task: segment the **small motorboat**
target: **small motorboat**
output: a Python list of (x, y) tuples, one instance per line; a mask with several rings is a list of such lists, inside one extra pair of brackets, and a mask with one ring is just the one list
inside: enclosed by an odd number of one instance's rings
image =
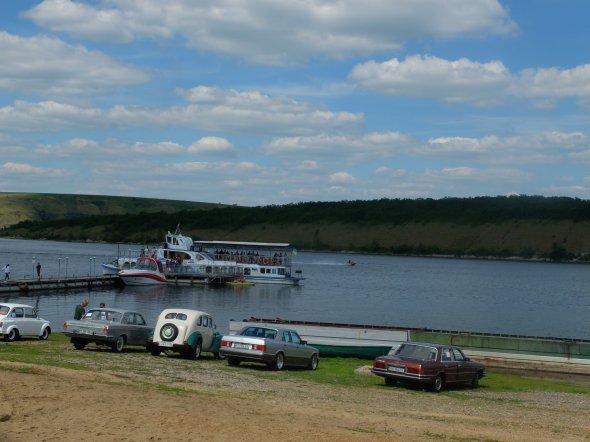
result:
[(158, 260), (148, 257), (139, 257), (136, 265), (134, 268), (126, 269), (119, 271), (118, 275), (125, 285), (135, 286), (144, 285), (166, 284), (168, 282), (164, 273), (162, 263)]
[(227, 285), (229, 285), (237, 287), (248, 286), (254, 286), (255, 284), (254, 282), (246, 280), (243, 274), (240, 275), (240, 276), (233, 281), (226, 282)]
[(351, 260), (348, 260), (347, 265), (351, 266), (355, 266), (356, 264), (356, 262)]

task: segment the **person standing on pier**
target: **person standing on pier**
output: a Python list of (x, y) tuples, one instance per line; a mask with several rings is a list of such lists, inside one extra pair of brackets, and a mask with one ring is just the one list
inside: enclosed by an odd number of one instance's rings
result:
[(7, 264), (6, 265), (3, 269), (3, 270), (5, 274), (5, 280), (9, 280), (10, 278), (10, 266), (11, 265)]
[(81, 320), (85, 313), (85, 309), (88, 305), (88, 299), (83, 299), (80, 304), (77, 305), (75, 309), (74, 318), (76, 320)]
[(38, 278), (40, 281), (41, 265), (39, 261), (38, 261), (37, 260), (36, 269)]

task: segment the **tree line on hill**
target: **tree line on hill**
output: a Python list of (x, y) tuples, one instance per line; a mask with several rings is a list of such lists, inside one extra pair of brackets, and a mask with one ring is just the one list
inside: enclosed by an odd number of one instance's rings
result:
[[(163, 211), (137, 214), (88, 216), (39, 222), (25, 221), (0, 230), (0, 236), (19, 236), (33, 239), (80, 240), (100, 240), (114, 243), (121, 242), (155, 243), (162, 241), (163, 233), (180, 224), (184, 232), (215, 230), (219, 232), (232, 232), (256, 225), (277, 226), (287, 231), (294, 226), (309, 225), (319, 225), (328, 226), (333, 223), (355, 226), (356, 230), (378, 226), (397, 226), (409, 223), (442, 223), (468, 227), (490, 224), (524, 221), (552, 222), (565, 221), (576, 223), (590, 220), (590, 201), (564, 197), (520, 196), (425, 199), (391, 199), (326, 202), (311, 202), (255, 207), (220, 207), (203, 210), (184, 210), (172, 213)], [(369, 241), (366, 245), (356, 247), (356, 251), (409, 254), (430, 254), (434, 251), (445, 253), (444, 249), (423, 244), (416, 240), (412, 243), (384, 247)], [(343, 244), (314, 240), (298, 245), (314, 249), (327, 249), (342, 248)], [(572, 258), (564, 246), (557, 242), (549, 252), (557, 261)], [(501, 254), (498, 250), (494, 251), (483, 248), (486, 253)], [(243, 240), (256, 241), (262, 238), (244, 238)]]

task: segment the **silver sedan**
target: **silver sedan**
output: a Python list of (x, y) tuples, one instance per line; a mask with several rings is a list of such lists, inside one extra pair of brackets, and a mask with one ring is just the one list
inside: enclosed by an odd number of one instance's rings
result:
[(286, 366), (293, 366), (306, 367), (312, 370), (317, 369), (319, 362), (318, 349), (307, 345), (306, 341), (302, 340), (296, 331), (290, 329), (255, 326), (247, 326), (236, 335), (229, 335), (223, 336), (219, 353), (227, 358), (229, 366), (237, 366), (242, 361), (263, 363), (276, 370), (281, 370)]

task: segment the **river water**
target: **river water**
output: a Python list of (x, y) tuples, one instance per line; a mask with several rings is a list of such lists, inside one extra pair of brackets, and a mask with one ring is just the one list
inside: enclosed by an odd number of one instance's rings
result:
[[(208, 286), (176, 287), (129, 287), (92, 290), (79, 290), (0, 294), (0, 302), (20, 302), (38, 306), (41, 316), (52, 321), (54, 331), (60, 331), (64, 320), (72, 318), (75, 305), (83, 298), (89, 298), (91, 308), (103, 302), (112, 307), (135, 309), (143, 313), (150, 324), (154, 324), (158, 314), (163, 308), (182, 307), (203, 310), (213, 314), (220, 332), (227, 333), (229, 320), (256, 317), (382, 325), (581, 339), (590, 339), (590, 298), (589, 291), (590, 267), (586, 265), (528, 262), (399, 257), (368, 255), (301, 252), (293, 258), (293, 270), (301, 269), (306, 280), (302, 286), (258, 285), (252, 287)], [(139, 246), (129, 245), (21, 240), (0, 238), (0, 268), (10, 262), (12, 279), (31, 278), (37, 260), (42, 264), (42, 277), (102, 274), (100, 264)], [(348, 259), (357, 262), (356, 266), (347, 266)]]

